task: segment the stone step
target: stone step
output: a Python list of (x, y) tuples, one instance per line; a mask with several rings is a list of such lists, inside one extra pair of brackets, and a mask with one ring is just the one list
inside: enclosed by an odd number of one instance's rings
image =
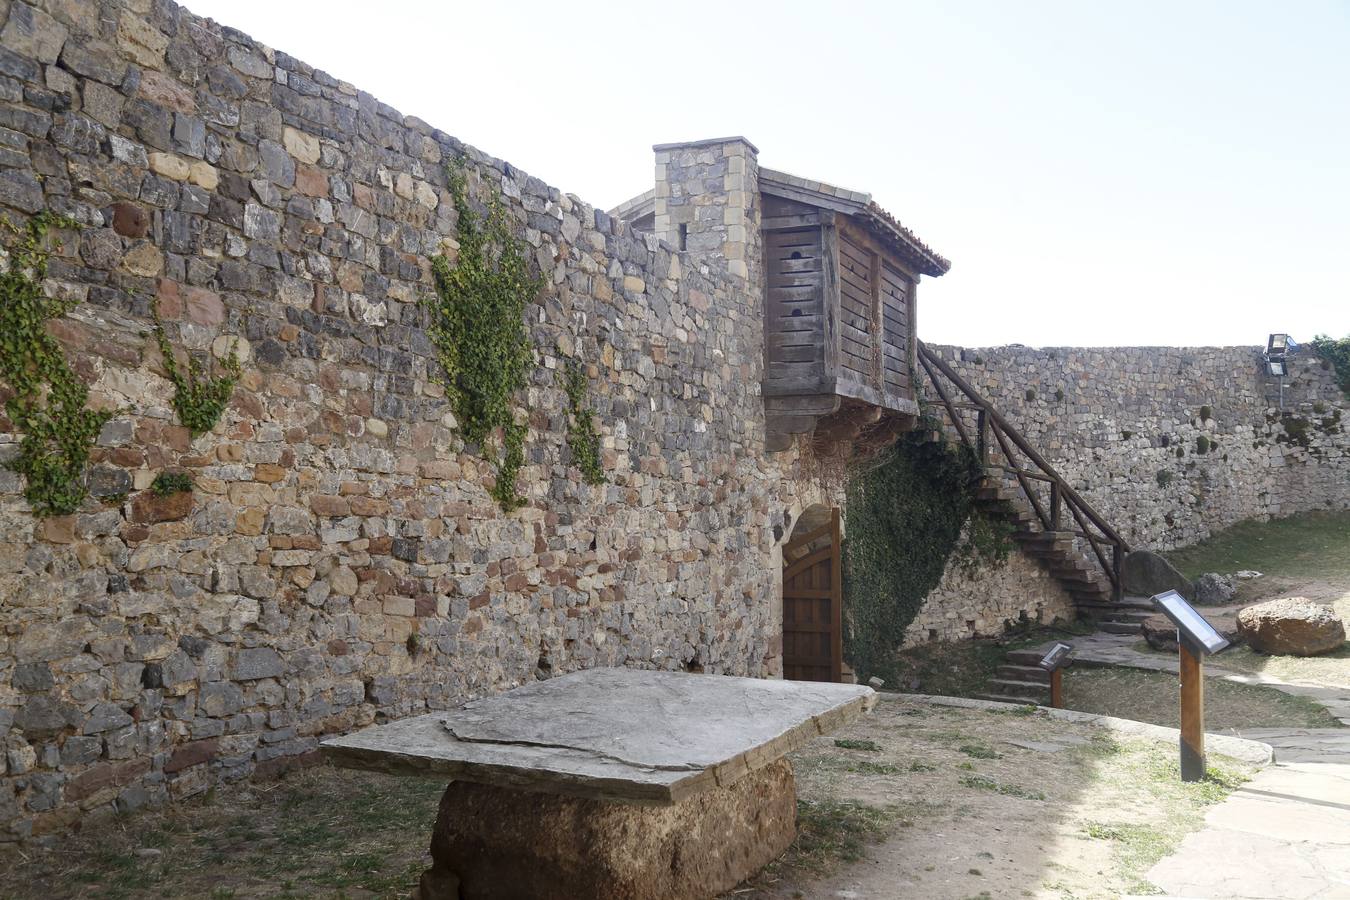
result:
[(1102, 619), (1106, 621), (1115, 621), (1129, 623), (1141, 623), (1150, 618), (1158, 613), (1151, 611), (1124, 609), (1118, 609), (1111, 611), (1101, 613)]
[(1008, 664), (1014, 665), (1020, 667), (1036, 667), (1043, 655), (1041, 652), (1033, 649), (1021, 649), (1017, 650), (1008, 651), (1005, 658)]
[(1073, 536), (1070, 532), (1060, 531), (1047, 531), (1036, 529), (1038, 530), (1027, 530), (1015, 532), (1014, 537), (1021, 541), (1047, 543), (1072, 543)]
[(1102, 621), (1098, 623), (1099, 630), (1112, 634), (1129, 635), (1142, 634), (1142, 623), (1136, 622)]
[(1026, 682), (1032, 682), (1046, 685), (1050, 684), (1050, 673), (1037, 665), (1026, 665), (1006, 664), (999, 667), (996, 671), (997, 678)]
[(1100, 606), (1105, 612), (1126, 611), (1153, 614), (1157, 610), (1150, 600), (1137, 601), (1126, 598), (1119, 602), (1111, 601), (1099, 604), (1079, 604), (1086, 606)]
[(1028, 698), (1004, 695), (993, 693), (982, 693), (974, 695), (974, 699), (1013, 704), (1022, 706), (1033, 705), (1045, 705), (1038, 703), (1034, 703)]
[(987, 684), (990, 690), (1005, 696), (1020, 697), (1032, 700), (1036, 700), (1048, 695), (1049, 686), (1045, 684), (996, 677), (989, 680)]

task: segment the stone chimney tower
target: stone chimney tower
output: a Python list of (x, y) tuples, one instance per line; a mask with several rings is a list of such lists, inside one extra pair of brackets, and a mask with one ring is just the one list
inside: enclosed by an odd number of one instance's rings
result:
[(756, 282), (760, 273), (760, 211), (757, 149), (744, 136), (655, 145), (655, 181), (654, 232), (677, 249), (694, 254), (706, 254), (724, 257), (730, 274)]

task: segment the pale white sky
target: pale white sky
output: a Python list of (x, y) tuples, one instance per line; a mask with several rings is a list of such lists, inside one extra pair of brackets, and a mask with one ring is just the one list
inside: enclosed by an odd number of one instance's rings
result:
[(1346, 0), (1081, 2), (1077, 0), (712, 3), (363, 0), (185, 0), (189, 8), (249, 34), (600, 207), (609, 207), (652, 186), (651, 144), (743, 133), (760, 148), (763, 165), (865, 191), (955, 263), (948, 276), (925, 280), (918, 295), (921, 339), (970, 345), (1257, 344), (1273, 329), (1305, 340), (1317, 332), (1350, 334), (1350, 3)]

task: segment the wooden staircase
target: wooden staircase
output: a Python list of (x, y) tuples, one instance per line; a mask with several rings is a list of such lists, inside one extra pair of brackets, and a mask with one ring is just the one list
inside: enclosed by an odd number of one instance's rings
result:
[(1116, 633), (1137, 633), (1144, 609), (1134, 602), (1124, 600), (1119, 569), (1130, 546), (979, 392), (954, 371), (947, 362), (919, 342), (918, 359), (940, 403), (934, 405), (945, 417), (933, 438), (944, 439), (951, 432), (974, 455), (982, 469), (974, 497), (982, 510), (1012, 523), (1014, 538), (1024, 553), (1039, 560), (1071, 596), (1080, 615), (1096, 619)]

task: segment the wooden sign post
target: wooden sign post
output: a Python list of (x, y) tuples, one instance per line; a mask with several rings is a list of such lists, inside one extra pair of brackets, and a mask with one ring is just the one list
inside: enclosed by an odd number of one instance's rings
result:
[(1182, 781), (1191, 782), (1203, 780), (1206, 770), (1204, 739), (1204, 711), (1203, 652), (1191, 646), (1188, 639), (1179, 635), (1179, 662), (1181, 717), (1180, 742), (1180, 768)]
[(1174, 590), (1152, 597), (1155, 603), (1178, 628), (1181, 717), (1180, 742), (1180, 765), (1181, 779), (1186, 782), (1200, 781), (1205, 777), (1203, 656), (1223, 650), (1229, 643)]
[(1063, 708), (1062, 680), (1062, 669), (1071, 662), (1072, 646), (1061, 642), (1055, 642), (1044, 655), (1037, 665), (1050, 673), (1051, 699), (1051, 707), (1056, 708)]

